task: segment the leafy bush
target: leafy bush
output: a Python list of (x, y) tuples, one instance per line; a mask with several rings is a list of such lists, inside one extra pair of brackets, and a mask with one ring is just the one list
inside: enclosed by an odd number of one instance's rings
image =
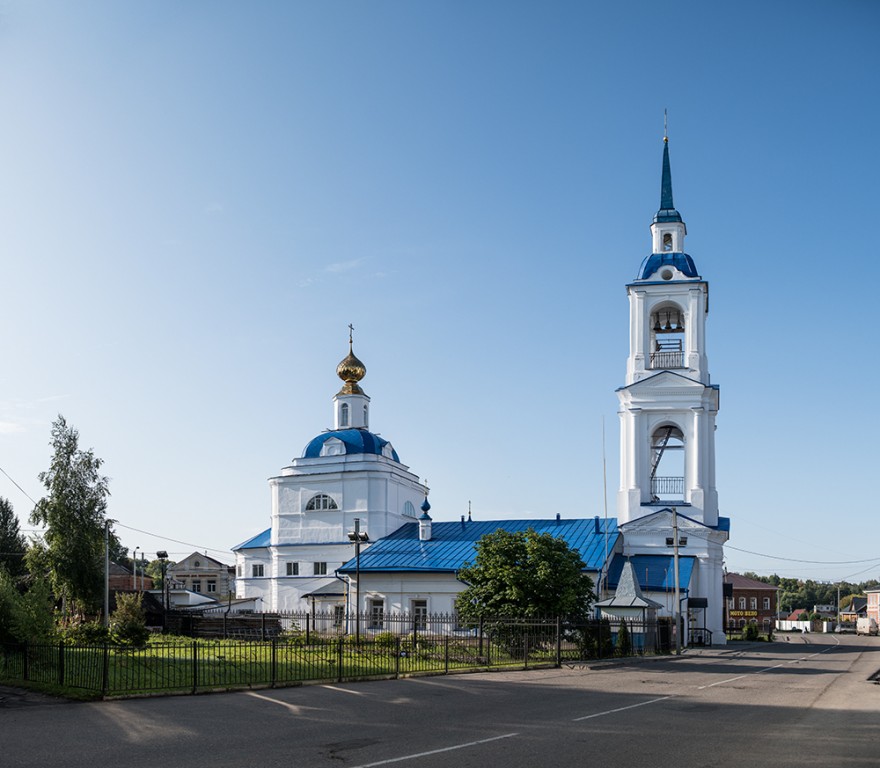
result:
[(68, 645), (87, 646), (103, 645), (108, 642), (110, 638), (108, 629), (99, 621), (93, 620), (87, 620), (81, 616), (75, 616), (60, 628), (60, 634), (63, 641)]
[(747, 641), (756, 641), (759, 637), (759, 629), (757, 624), (749, 623), (742, 628), (741, 639)]
[(145, 618), (142, 605), (142, 595), (136, 594), (117, 593), (116, 598), (117, 607), (110, 619), (110, 637), (115, 644), (136, 647), (142, 647), (146, 644), (149, 633), (145, 623)]

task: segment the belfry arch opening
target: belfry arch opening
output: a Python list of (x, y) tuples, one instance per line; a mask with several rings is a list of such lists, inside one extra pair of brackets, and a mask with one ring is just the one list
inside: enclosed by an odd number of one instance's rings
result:
[(675, 304), (667, 304), (654, 309), (651, 314), (651, 350), (650, 365), (651, 369), (672, 369), (685, 367), (685, 312)]
[(685, 453), (684, 435), (679, 427), (673, 424), (665, 424), (655, 429), (651, 438), (651, 457), (650, 482), (652, 501), (684, 501), (684, 475)]

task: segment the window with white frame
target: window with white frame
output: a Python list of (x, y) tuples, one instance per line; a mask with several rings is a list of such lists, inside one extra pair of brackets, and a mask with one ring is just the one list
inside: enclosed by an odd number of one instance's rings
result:
[(201, 580), (195, 579), (192, 582), (192, 591), (197, 593), (201, 593)]
[(735, 607), (735, 602), (733, 597), (731, 597), (727, 599), (727, 605), (728, 609), (733, 610)]
[(299, 563), (297, 562), (288, 561), (286, 564), (286, 576), (299, 576)]
[(327, 574), (327, 562), (313, 562), (313, 574), (317, 576), (322, 576)]
[(745, 610), (746, 608), (746, 598), (744, 597), (740, 597), (739, 600), (739, 609), (741, 610)]
[(349, 427), (349, 405), (346, 403), (342, 403), (340, 409), (340, 427)]
[(411, 608), (413, 627), (414, 630), (425, 631), (427, 627), (428, 603), (427, 599), (415, 599), (411, 601)]
[(327, 494), (317, 494), (309, 500), (306, 506), (306, 511), (327, 510), (338, 509), (336, 502)]
[(750, 600), (750, 609), (753, 610), (757, 610), (757, 608), (758, 602), (757, 597), (751, 597)]
[(252, 564), (252, 577), (258, 578), (264, 576), (264, 564)]
[(216, 581), (210, 580), (207, 583), (207, 593), (216, 593), (217, 587)]
[(769, 597), (764, 597), (763, 600), (763, 609), (766, 610), (770, 610), (771, 608), (771, 598)]
[(370, 629), (381, 630), (384, 628), (384, 599), (369, 599), (369, 625)]

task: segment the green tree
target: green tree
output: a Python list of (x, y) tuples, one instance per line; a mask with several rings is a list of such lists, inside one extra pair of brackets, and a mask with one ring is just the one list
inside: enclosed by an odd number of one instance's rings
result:
[(0, 497), (0, 570), (4, 569), (14, 577), (22, 576), (26, 571), (24, 556), (27, 549), (27, 545), (24, 537), (21, 533), (18, 519), (11, 504), (7, 499)]
[(145, 571), (146, 576), (152, 579), (154, 588), (159, 590), (164, 589), (164, 574), (167, 569), (175, 565), (175, 561), (169, 560), (154, 559), (145, 566)]
[(146, 627), (144, 612), (142, 606), (142, 594), (129, 594), (118, 592), (116, 596), (117, 606), (111, 617), (110, 626), (111, 638), (116, 644), (140, 647), (146, 644), (149, 633)]
[(21, 583), (17, 585), (10, 574), (0, 568), (0, 642), (46, 641), (52, 639), (54, 632), (53, 600), (50, 586), (46, 580), (31, 578), (29, 588), (23, 593)]
[[(53, 454), (49, 470), (38, 475), (48, 492), (35, 506), (30, 519), (32, 524), (47, 527), (43, 539), (43, 551), (37, 559), (43, 562), (56, 595), (60, 597), (65, 608), (72, 602), (81, 610), (92, 611), (100, 605), (103, 586), (104, 530), (109, 492), (108, 478), (100, 474), (102, 460), (96, 457), (91, 449), (87, 451), (79, 449), (79, 432), (68, 424), (60, 414), (52, 426)], [(111, 551), (121, 549), (118, 540), (111, 530)]]
[(617, 656), (628, 656), (632, 655), (632, 641), (628, 625), (625, 619), (622, 619), (618, 630), (615, 652)]
[(484, 536), (477, 542), (475, 562), (466, 562), (458, 573), (458, 578), (469, 586), (458, 596), (456, 603), (457, 612), (465, 619), (558, 615), (573, 619), (582, 619), (588, 617), (589, 607), (594, 598), (592, 581), (583, 571), (585, 565), (578, 552), (570, 547), (565, 540), (546, 533), (540, 534), (531, 529), (524, 532), (508, 532), (501, 529)]

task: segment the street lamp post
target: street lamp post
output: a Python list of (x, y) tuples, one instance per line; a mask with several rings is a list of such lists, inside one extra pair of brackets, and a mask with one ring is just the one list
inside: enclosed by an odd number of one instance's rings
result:
[(137, 593), (137, 553), (140, 546), (135, 546), (133, 553), (132, 561), (133, 567), (133, 590)]
[(354, 518), (354, 531), (348, 534), (349, 541), (353, 543), (355, 547), (356, 573), (355, 588), (355, 601), (354, 599), (355, 608), (356, 644), (359, 645), (360, 639), (360, 622), (359, 589), (360, 567), (360, 552), (361, 544), (369, 541), (368, 533), (360, 531), (360, 518)]
[(164, 611), (163, 614), (163, 632), (167, 627), (168, 599), (167, 566), (167, 561), (168, 555), (167, 551), (157, 551), (157, 558), (161, 560), (162, 570), (162, 602)]

